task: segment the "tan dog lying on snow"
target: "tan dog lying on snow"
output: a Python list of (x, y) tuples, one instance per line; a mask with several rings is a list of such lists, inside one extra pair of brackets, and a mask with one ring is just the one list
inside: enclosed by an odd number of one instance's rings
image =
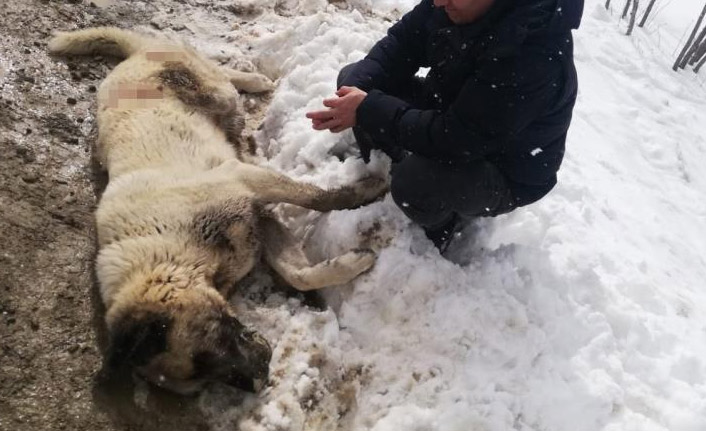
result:
[(266, 204), (284, 202), (320, 211), (351, 208), (370, 202), (385, 192), (387, 186), (380, 179), (367, 179), (345, 188), (327, 190), (297, 182), (272, 170), (239, 161), (235, 145), (243, 124), (235, 89), (253, 92), (270, 90), (273, 84), (263, 75), (227, 70), (201, 57), (188, 47), (115, 28), (98, 28), (58, 34), (49, 44), (50, 51), (61, 54), (111, 54), (125, 59), (104, 81), (99, 89), (97, 157), (109, 174), (109, 181), (96, 213), (99, 249), (96, 266), (111, 339), (108, 362), (111, 367), (130, 367), (153, 383), (181, 393), (194, 392), (210, 381), (219, 381), (249, 389), (266, 378), (272, 350), (264, 339), (243, 327), (225, 301), (230, 289), (253, 268), (262, 254), (276, 272), (294, 287), (305, 291), (348, 282), (372, 266), (375, 258), (371, 251), (357, 250), (312, 266), (284, 227), (262, 208)]

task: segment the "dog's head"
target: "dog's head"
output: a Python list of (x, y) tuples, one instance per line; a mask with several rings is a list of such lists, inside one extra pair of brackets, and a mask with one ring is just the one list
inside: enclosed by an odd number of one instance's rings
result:
[(204, 289), (189, 289), (180, 295), (179, 300), (163, 302), (143, 301), (122, 304), (109, 312), (107, 317), (110, 337), (107, 365), (109, 372), (130, 368), (147, 381), (164, 388), (183, 394), (189, 394), (199, 391), (208, 382), (221, 382), (246, 390), (253, 391), (267, 379), (272, 350), (263, 338), (240, 323), (220, 296)]

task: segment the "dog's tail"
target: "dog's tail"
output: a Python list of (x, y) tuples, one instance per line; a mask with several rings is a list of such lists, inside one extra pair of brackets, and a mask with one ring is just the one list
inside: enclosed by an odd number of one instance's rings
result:
[(59, 32), (51, 39), (48, 45), (49, 51), (56, 54), (63, 54), (84, 55), (91, 54), (108, 55), (123, 58), (127, 58), (139, 51), (147, 45), (151, 38), (132, 31), (111, 27), (98, 27), (89, 29), (81, 30), (70, 32)]

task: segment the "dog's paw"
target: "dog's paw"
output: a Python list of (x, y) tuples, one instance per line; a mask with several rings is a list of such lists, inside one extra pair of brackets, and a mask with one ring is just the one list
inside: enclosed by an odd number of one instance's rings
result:
[(259, 93), (263, 92), (272, 91), (275, 87), (274, 82), (264, 75), (257, 73), (249, 73), (246, 78), (241, 80), (237, 82), (237, 87), (238, 89), (248, 93)]
[(366, 271), (374, 265), (377, 257), (373, 251), (368, 249), (355, 249), (345, 254), (335, 258), (335, 263), (346, 273), (352, 278), (353, 278)]
[(376, 260), (376, 254), (370, 250), (364, 249), (359, 250), (354, 250), (319, 263), (311, 267), (302, 268), (289, 276), (288, 281), (297, 289), (301, 291), (308, 291), (333, 286), (345, 284), (350, 282), (362, 273), (370, 269), (374, 264)]
[(371, 202), (385, 195), (389, 189), (389, 184), (385, 178), (377, 177), (367, 177), (356, 182), (353, 187), (362, 204)]

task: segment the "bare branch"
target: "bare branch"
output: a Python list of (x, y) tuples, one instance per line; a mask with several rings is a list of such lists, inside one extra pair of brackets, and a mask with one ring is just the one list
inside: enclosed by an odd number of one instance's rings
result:
[(639, 0), (632, 0), (632, 9), (629, 24), (628, 29), (626, 34), (629, 36), (631, 35), (634, 29), (637, 13), (638, 8), (639, 4)]
[(652, 11), (653, 8), (656, 2), (656, 0), (650, 0), (650, 2), (647, 7), (638, 26), (642, 28), (645, 24), (647, 20), (648, 17)]
[(697, 73), (698, 73), (701, 68), (706, 62), (706, 57), (705, 55), (694, 69), (694, 72)]
[(633, 0), (626, 0), (626, 2), (623, 11), (621, 15), (621, 19), (625, 19), (627, 16), (631, 2)]
[(688, 64), (693, 65), (699, 63), (702, 59), (706, 58), (706, 42), (705, 42), (701, 44), (701, 45), (697, 50)]
[(681, 66), (682, 60), (690, 49), (693, 43), (697, 33), (700, 27), (704, 17), (706, 14), (706, 3), (703, 9), (689, 38), (684, 47), (677, 58), (673, 66), (673, 70), (677, 71), (680, 66)]
[(683, 68), (686, 66), (687, 62), (690, 64), (694, 64), (697, 60), (695, 57), (697, 52), (701, 48), (705, 38), (706, 38), (706, 26), (705, 26), (695, 41), (692, 45), (690, 49), (682, 60), (682, 64), (680, 64), (680, 67)]

